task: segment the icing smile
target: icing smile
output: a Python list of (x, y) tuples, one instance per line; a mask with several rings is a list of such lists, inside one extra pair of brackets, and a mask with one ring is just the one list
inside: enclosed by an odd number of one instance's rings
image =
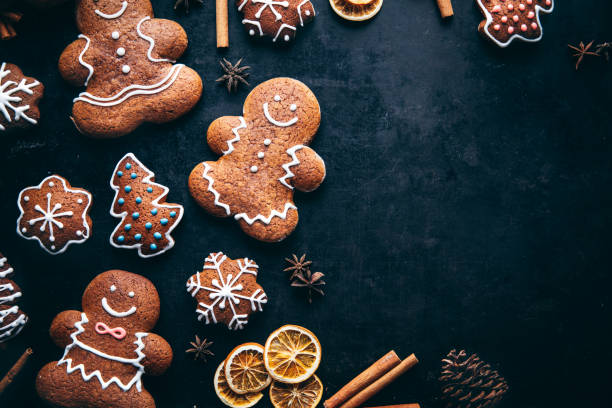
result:
[[(264, 114), (267, 120), (271, 123), (277, 126), (282, 127), (286, 127), (291, 126), (298, 122), (298, 118), (297, 116), (286, 122), (282, 122), (277, 120), (272, 117), (269, 111), (269, 106), (267, 102), (263, 104), (263, 108)], [(298, 108), (294, 103), (289, 109), (293, 112)], [(274, 99), (278, 102), (280, 100), (280, 96), (276, 95)]]
[(97, 9), (95, 11), (96, 14), (101, 17), (107, 19), (114, 19), (118, 18), (123, 15), (123, 14), (126, 10), (128, 6), (128, 2), (123, 0), (121, 9), (115, 13), (111, 14), (106, 14), (102, 12)]
[(102, 306), (105, 311), (110, 315), (114, 317), (126, 317), (131, 315), (135, 313), (137, 309), (134, 305), (129, 310), (122, 312), (115, 311), (108, 303), (106, 297), (103, 297), (101, 301)]

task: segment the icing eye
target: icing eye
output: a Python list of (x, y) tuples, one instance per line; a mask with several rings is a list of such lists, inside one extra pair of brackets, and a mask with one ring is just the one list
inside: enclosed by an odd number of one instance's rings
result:
[(277, 102), (279, 102), (281, 99), (282, 98), (278, 95), (275, 95), (274, 100)]
[(296, 104), (292, 104), (290, 107), (290, 110), (293, 112), (297, 110), (297, 106)]
[(132, 291), (128, 293), (128, 296), (131, 298), (133, 298), (135, 295), (136, 294)]
[(110, 287), (110, 291), (113, 292), (115, 292), (117, 288), (116, 287), (115, 285), (111, 285)]

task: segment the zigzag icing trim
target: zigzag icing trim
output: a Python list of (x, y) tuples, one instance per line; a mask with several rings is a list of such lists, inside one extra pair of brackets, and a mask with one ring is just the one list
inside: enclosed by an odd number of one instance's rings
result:
[(81, 33), (78, 37), (78, 38), (82, 38), (86, 40), (86, 44), (85, 46), (79, 55), (78, 59), (80, 64), (86, 68), (87, 70), (88, 68), (89, 73), (84, 83), (84, 87), (88, 85), (89, 81), (94, 73), (94, 69), (92, 65), (88, 63), (83, 60), (83, 57), (87, 51), (90, 45), (90, 39), (86, 36), (82, 34)]
[(205, 162), (203, 163), (204, 167), (203, 178), (208, 181), (208, 186), (207, 190), (214, 195), (214, 204), (225, 209), (227, 215), (230, 215), (231, 212), (228, 204), (223, 203), (219, 200), (220, 196), (219, 192), (213, 188), (214, 180), (212, 177), (207, 174), (212, 167)]
[(278, 179), (283, 185), (292, 190), (295, 188), (289, 184), (288, 184), (286, 180), (295, 176), (295, 175), (290, 169), (290, 167), (295, 166), (300, 164), (300, 161), (297, 159), (296, 152), (301, 149), (305, 147), (304, 145), (296, 145), (286, 150), (286, 152), (293, 160), (282, 165), (282, 167), (285, 171), (287, 173)]
[(287, 202), (284, 207), (284, 209), (282, 213), (276, 210), (272, 210), (269, 216), (265, 217), (261, 214), (256, 215), (254, 218), (250, 218), (246, 213), (240, 213), (235, 215), (234, 218), (237, 220), (243, 219), (247, 224), (251, 225), (257, 221), (259, 221), (265, 224), (270, 224), (274, 217), (278, 217), (285, 220), (289, 209), (293, 209), (297, 210), (296, 206), (289, 202)]
[[(4, 278), (14, 272), (13, 268), (11, 267), (4, 271), (0, 271), (0, 278)], [(0, 259), (0, 268), (6, 267), (5, 266), (6, 261), (7, 263), (7, 258), (5, 257), (1, 258)]]
[[(131, 359), (110, 355), (100, 351), (79, 341), (76, 337), (85, 331), (83, 324), (90, 322), (85, 313), (81, 313), (81, 320), (73, 326), (78, 330), (70, 335), (73, 342), (66, 347), (64, 354), (57, 365), (66, 364), (68, 375), (76, 371), (80, 371), (84, 381), (88, 382), (93, 378), (97, 378), (104, 390), (111, 384), (114, 383), (126, 392), (135, 385), (138, 392), (142, 391), (141, 377), (144, 372), (144, 367), (140, 362), (146, 357), (143, 351), (145, 346), (143, 340), (148, 334), (140, 332), (136, 333), (137, 340), (134, 343), (137, 347), (135, 351), (138, 357)], [(83, 363), (73, 367), (72, 364), (72, 359), (66, 357), (69, 351), (74, 347), (78, 347), (105, 359), (135, 366), (139, 370), (128, 384), (124, 384), (119, 378), (113, 377), (107, 381), (103, 380), (101, 372), (97, 370), (87, 374)]]
[[(9, 324), (4, 326), (0, 326), (0, 342), (16, 336), (19, 334), (28, 320), (24, 314), (21, 314), (16, 320)], [(5, 318), (12, 314), (17, 314), (20, 312), (18, 306), (14, 306), (10, 308), (5, 310), (0, 310), (0, 324), (3, 323)]]
[(139, 37), (146, 41), (150, 44), (147, 54), (148, 58), (151, 62), (168, 62), (173, 63), (176, 61), (172, 60), (163, 58), (155, 58), (152, 56), (152, 52), (155, 46), (155, 42), (153, 38), (142, 33), (141, 28), (142, 23), (146, 21), (151, 19), (151, 17), (147, 16), (138, 23), (136, 28), (138, 33)]
[(228, 150), (222, 152), (225, 155), (229, 154), (234, 151), (234, 148), (233, 143), (240, 141), (240, 137), (238, 131), (241, 129), (245, 129), (247, 126), (245, 119), (241, 116), (239, 118), (241, 123), (240, 124), (240, 125), (232, 129), (233, 134), (234, 133), (235, 137), (227, 142), (228, 148)]

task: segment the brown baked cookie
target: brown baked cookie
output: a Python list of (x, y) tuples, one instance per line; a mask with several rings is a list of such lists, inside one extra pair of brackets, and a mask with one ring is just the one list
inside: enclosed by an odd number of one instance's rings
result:
[(308, 0), (236, 0), (236, 5), (243, 15), (242, 23), (250, 36), (256, 36), (261, 37), (266, 36), (272, 38), (273, 42), (287, 43), (295, 38), (298, 27), (302, 27), (313, 19), (316, 15), (313, 4)]
[(73, 120), (80, 132), (90, 136), (103, 138), (118, 137), (129, 133), (145, 122), (162, 123), (176, 119), (191, 110), (202, 95), (202, 80), (196, 72), (182, 64), (175, 64), (175, 60), (183, 54), (188, 44), (186, 33), (174, 20), (154, 19), (150, 0), (77, 0), (77, 25), (82, 34), (64, 50), (59, 61), (60, 72), (66, 80), (76, 86), (86, 86), (87, 90), (74, 99)]
[(208, 144), (214, 152), (223, 156), (215, 162), (203, 162), (195, 167), (189, 177), (189, 186), (191, 194), (200, 205), (213, 215), (223, 217), (233, 215), (247, 234), (261, 241), (274, 242), (283, 240), (294, 230), (298, 222), (298, 212), (293, 200), (294, 188), (307, 192), (315, 190), (324, 180), (326, 172), (324, 162), (315, 151), (308, 147), (318, 129), (321, 117), (319, 104), (315, 96), (307, 86), (296, 80), (288, 78), (276, 78), (263, 83), (255, 88), (245, 100), (243, 117), (222, 117), (215, 120), (209, 127), (207, 136)]
[(0, 66), (0, 131), (8, 131), (15, 129), (26, 128), (37, 124), (40, 117), (40, 112), (38, 106), (39, 101), (42, 97), (44, 92), (44, 87), (40, 82), (33, 78), (24, 76), (20, 68), (13, 64), (2, 62)]
[(16, 304), (22, 296), (21, 290), (17, 284), (8, 278), (14, 272), (13, 268), (9, 265), (6, 258), (0, 253), (0, 343), (7, 341), (19, 334), (29, 319)]
[(111, 270), (98, 275), (88, 286), (83, 294), (82, 303), (83, 312), (72, 310), (62, 312), (53, 320), (50, 330), (51, 337), (58, 346), (66, 348), (60, 361), (50, 362), (41, 369), (36, 380), (36, 388), (40, 397), (51, 404), (64, 407), (112, 408), (155, 408), (155, 403), (151, 395), (142, 386), (141, 378), (143, 374), (160, 375), (170, 366), (173, 356), (171, 347), (162, 337), (149, 332), (156, 325), (160, 311), (160, 300), (155, 286), (147, 279), (139, 275), (119, 270)]
[(122, 219), (111, 235), (110, 240), (111, 245), (118, 248), (138, 248), (139, 257), (147, 258), (161, 254), (172, 248), (175, 242), (170, 234), (183, 218), (183, 208), (180, 204), (165, 203), (169, 188), (155, 182), (155, 175), (135, 157), (133, 153), (128, 153), (118, 163), (111, 178), (111, 187), (116, 192), (110, 211), (111, 215)]
[(17, 233), (25, 239), (34, 239), (38, 241), (41, 247), (52, 255), (61, 254), (73, 243), (83, 243), (90, 237), (92, 223), (89, 212), (92, 201), (91, 193), (83, 189), (77, 188), (72, 188), (69, 182), (59, 175), (53, 175), (44, 179), (38, 186), (28, 187), (20, 192), (17, 203), (21, 213), (17, 221)]
[(554, 0), (475, 0), (486, 19), (479, 24), (479, 32), (486, 38), (501, 47), (507, 47), (514, 39), (518, 39), (529, 42), (534, 42), (539, 41), (542, 37), (543, 32), (540, 22), (540, 12), (549, 13), (553, 11), (554, 7)]
[(203, 271), (191, 276), (187, 283), (187, 290), (198, 302), (196, 313), (200, 321), (204, 320), (206, 324), (225, 323), (230, 330), (243, 329), (248, 322), (248, 318), (251, 313), (263, 310), (262, 306), (267, 303), (267, 296), (262, 287), (257, 284), (258, 265), (252, 260), (246, 258), (235, 260), (230, 259), (221, 252), (211, 254), (206, 259), (203, 267)]

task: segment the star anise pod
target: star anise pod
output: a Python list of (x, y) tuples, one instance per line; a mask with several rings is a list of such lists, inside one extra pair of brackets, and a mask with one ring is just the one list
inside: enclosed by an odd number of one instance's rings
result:
[(207, 338), (202, 341), (200, 339), (196, 334), (195, 338), (195, 342), (190, 342), (191, 347), (184, 352), (189, 353), (194, 353), (194, 360), (202, 359), (206, 363), (206, 356), (214, 356), (214, 353), (208, 349), (214, 342), (207, 342)]
[(612, 42), (607, 42), (599, 44), (596, 46), (596, 50), (595, 52), (599, 55), (604, 55), (606, 59), (606, 61), (609, 61), (610, 53), (611, 51), (612, 53)]
[(590, 50), (594, 42), (593, 40), (586, 45), (581, 41), (578, 46), (573, 46), (568, 44), (569, 48), (576, 52), (571, 56), (577, 58), (576, 66), (576, 70), (578, 70), (580, 65), (584, 58), (584, 57), (588, 55), (593, 56), (599, 56), (599, 54)]
[(187, 14), (189, 14), (190, 2), (190, 1), (194, 1), (198, 4), (201, 5), (203, 4), (203, 0), (176, 0), (174, 7), (174, 10), (177, 10), (180, 5), (184, 6), (186, 15)]
[(326, 275), (320, 272), (316, 272), (312, 273), (310, 269), (305, 269), (304, 271), (296, 274), (296, 280), (291, 283), (291, 286), (296, 287), (302, 287), (308, 289), (308, 293), (309, 303), (312, 303), (312, 296), (313, 292), (315, 292), (322, 296), (325, 294), (321, 287), (327, 283), (321, 279)]
[(248, 86), (249, 84), (246, 80), (249, 74), (246, 70), (250, 69), (250, 66), (246, 66), (240, 67), (243, 58), (240, 58), (237, 63), (233, 65), (232, 63), (227, 60), (228, 59), (223, 58), (223, 60), (219, 62), (224, 72), (224, 75), (217, 79), (216, 82), (225, 82), (227, 89), (229, 93), (234, 92), (237, 90), (239, 84), (242, 83)]
[(291, 265), (283, 270), (286, 272), (292, 272), (290, 279), (291, 280), (295, 279), (298, 274), (303, 274), (308, 268), (312, 263), (312, 261), (306, 260), (306, 254), (304, 254), (299, 258), (294, 254), (292, 254), (292, 259), (286, 258), (284, 259)]

